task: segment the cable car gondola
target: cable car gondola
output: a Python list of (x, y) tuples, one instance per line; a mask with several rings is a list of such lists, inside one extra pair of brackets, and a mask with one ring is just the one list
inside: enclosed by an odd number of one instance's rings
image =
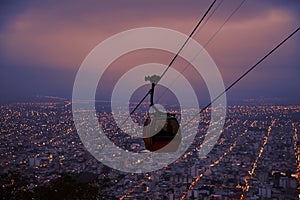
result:
[[(176, 118), (176, 114), (172, 114), (167, 112), (166, 113), (159, 110), (154, 106), (153, 99), (154, 93), (154, 89), (156, 85), (160, 79), (160, 76), (154, 75), (150, 77), (145, 77), (145, 81), (151, 81), (150, 98), (150, 108), (153, 108), (152, 113), (148, 112), (146, 120), (145, 119), (143, 134), (144, 138), (143, 138), (145, 145), (146, 149), (152, 152), (154, 151), (161, 152), (173, 152), (177, 150), (179, 145), (181, 141), (181, 136), (180, 127), (178, 122)], [(168, 146), (166, 145), (171, 144)]]

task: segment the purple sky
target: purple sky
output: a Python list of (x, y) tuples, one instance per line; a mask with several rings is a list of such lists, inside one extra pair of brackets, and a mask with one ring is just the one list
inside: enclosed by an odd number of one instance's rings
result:
[[(72, 89), (76, 73), (82, 61), (93, 48), (102, 41), (116, 33), (134, 28), (152, 26), (163, 27), (176, 30), (186, 34), (190, 32), (201, 17), (212, 1), (201, 1), (197, 0), (187, 1), (167, 0), (163, 1), (135, 0), (108, 1), (1, 1), (0, 10), (0, 92), (1, 98), (0, 103), (6, 103), (16, 101), (23, 101), (35, 95), (53, 95), (65, 97), (71, 97)], [(218, 66), (226, 85), (228, 85), (290, 33), (300, 26), (300, 1), (294, 0), (279, 1), (275, 0), (248, 0), (242, 6), (209, 44), (206, 48)], [(230, 91), (227, 95), (229, 103), (249, 99), (267, 98), (278, 99), (283, 103), (300, 104), (300, 98), (300, 65), (300, 32), (265, 61), (253, 72)], [(240, 0), (225, 0), (202, 28), (196, 34), (194, 39), (204, 45), (236, 7), (240, 4)], [(111, 79), (118, 77), (125, 65), (129, 69), (133, 63), (145, 63), (153, 61), (145, 52), (141, 51), (115, 62), (111, 69)], [(153, 60), (166, 64), (170, 61), (171, 55), (157, 52), (152, 55)], [(174, 65), (180, 69), (180, 62)]]

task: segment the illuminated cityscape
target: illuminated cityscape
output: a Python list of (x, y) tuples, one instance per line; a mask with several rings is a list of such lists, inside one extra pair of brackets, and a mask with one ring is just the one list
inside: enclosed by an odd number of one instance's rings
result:
[[(1, 174), (1, 194), (16, 197), (21, 191), (34, 198), (39, 188), (49, 186), (56, 180), (67, 174), (79, 181), (84, 181), (97, 190), (96, 196), (108, 199), (249, 199), (299, 199), (300, 154), (298, 137), (300, 125), (299, 120), (300, 106), (229, 106), (225, 125), (218, 142), (210, 153), (204, 158), (200, 159), (197, 153), (201, 147), (209, 119), (208, 110), (204, 113), (202, 122), (199, 126), (199, 132), (191, 146), (185, 154), (172, 164), (154, 172), (135, 174), (120, 172), (105, 166), (90, 155), (81, 142), (73, 123), (70, 102), (61, 98), (54, 101), (10, 104), (1, 106), (1, 138), (0, 142), (1, 156), (0, 170)], [(125, 134), (118, 133), (118, 145), (124, 143), (122, 147), (128, 150), (139, 152), (145, 148), (141, 140), (128, 141), (132, 138)], [(115, 131), (110, 120), (114, 119), (109, 112), (98, 112), (99, 117), (105, 125), (107, 135), (112, 138)]]

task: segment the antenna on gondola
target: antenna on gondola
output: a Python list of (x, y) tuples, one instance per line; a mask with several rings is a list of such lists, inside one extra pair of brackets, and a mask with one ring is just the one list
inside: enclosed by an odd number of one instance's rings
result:
[(150, 81), (151, 85), (150, 94), (150, 106), (154, 106), (153, 97), (154, 99), (154, 91), (155, 87), (159, 81), (160, 80), (160, 76), (156, 75), (151, 75), (153, 76), (147, 76), (145, 77), (145, 81)]

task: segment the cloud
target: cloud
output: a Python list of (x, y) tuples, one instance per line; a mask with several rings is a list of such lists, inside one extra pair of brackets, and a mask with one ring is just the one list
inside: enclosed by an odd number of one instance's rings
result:
[[(10, 2), (1, 7), (0, 22), (0, 49), (1, 69), (5, 70), (4, 65), (9, 67), (20, 66), (25, 68), (29, 66), (28, 70), (46, 68), (58, 70), (62, 68), (76, 72), (85, 56), (100, 42), (118, 32), (133, 28), (147, 26), (159, 26), (177, 30), (188, 34), (208, 7), (211, 1), (192, 1), (188, 2), (169, 0), (159, 2), (132, 0), (130, 1), (65, 1), (61, 2), (45, 1)], [(227, 84), (231, 82), (299, 25), (300, 17), (299, 11), (300, 7), (299, 1), (287, 0), (289, 1), (268, 1), (246, 1), (244, 4), (206, 48), (216, 62)], [(293, 40), (289, 42), (271, 57), (262, 65), (270, 65), (254, 72), (251, 77), (240, 84), (246, 89), (262, 83), (258, 80), (270, 81), (274, 78), (286, 82), (289, 78), (298, 82), (295, 77), (299, 72), (298, 63), (300, 63), (299, 58), (296, 54), (299, 50), (299, 33)], [(236, 0), (234, 1), (225, 1), (200, 31), (193, 37), (204, 45), (224, 21), (238, 5), (242, 1)], [(264, 76), (272, 68), (271, 76)], [(159, 59), (167, 62), (168, 57)], [(288, 70), (281, 68), (288, 65)], [(132, 62), (127, 59), (128, 65)], [(292, 85), (286, 84), (286, 88)]]

